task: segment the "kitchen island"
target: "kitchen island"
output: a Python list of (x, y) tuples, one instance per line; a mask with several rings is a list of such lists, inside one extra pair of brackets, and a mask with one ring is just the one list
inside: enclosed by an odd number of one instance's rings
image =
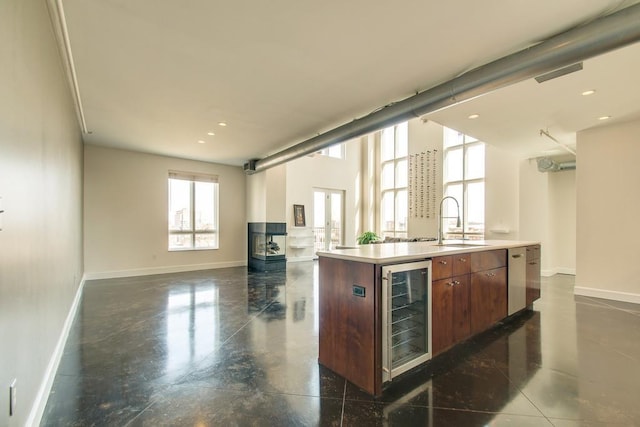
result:
[(441, 245), (430, 242), (415, 242), (374, 244), (329, 251), (319, 251), (319, 363), (339, 374), (372, 395), (380, 395), (385, 384), (400, 374), (422, 364), (460, 342), (491, 327), (511, 314), (527, 308), (539, 297), (540, 281), (540, 247), (539, 242), (486, 240), (482, 241), (447, 241)]

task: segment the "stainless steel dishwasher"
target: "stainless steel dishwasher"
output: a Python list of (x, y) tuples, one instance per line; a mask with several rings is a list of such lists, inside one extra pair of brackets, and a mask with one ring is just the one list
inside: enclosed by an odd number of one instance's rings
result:
[(514, 248), (508, 249), (508, 315), (511, 315), (525, 308), (526, 306), (526, 247), (518, 247)]

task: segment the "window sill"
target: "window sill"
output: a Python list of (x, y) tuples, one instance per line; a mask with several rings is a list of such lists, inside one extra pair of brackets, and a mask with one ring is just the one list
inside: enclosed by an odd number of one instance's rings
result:
[(170, 248), (169, 247), (168, 252), (179, 252), (198, 251), (203, 251), (218, 250), (219, 248), (220, 247), (216, 247), (214, 248)]

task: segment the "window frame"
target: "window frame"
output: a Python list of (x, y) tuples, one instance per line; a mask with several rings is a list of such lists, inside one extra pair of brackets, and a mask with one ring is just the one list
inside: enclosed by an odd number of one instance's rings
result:
[[(167, 183), (167, 201), (168, 213), (167, 222), (168, 236), (167, 240), (168, 244), (168, 251), (172, 252), (191, 251), (214, 250), (219, 249), (219, 183), (217, 175), (212, 175), (197, 173), (173, 171), (169, 171)], [(177, 230), (171, 228), (171, 180), (179, 180), (189, 182), (189, 200), (190, 222), (190, 228)], [(213, 200), (213, 227), (204, 229), (196, 227), (196, 208), (197, 204), (196, 193), (196, 183), (199, 182), (213, 184), (213, 192), (212, 196)], [(191, 247), (178, 247), (170, 245), (172, 236), (191, 236)], [(197, 235), (212, 235), (215, 237), (213, 246), (201, 247), (197, 247)]]
[[(393, 237), (406, 238), (408, 235), (408, 155), (409, 148), (408, 133), (408, 122), (404, 122), (399, 124), (385, 128), (377, 133), (377, 153), (378, 161), (377, 186), (379, 191), (377, 193), (379, 209), (377, 211), (381, 237)], [(389, 230), (384, 222), (383, 203), (386, 194), (391, 194), (393, 199), (393, 227)], [(383, 133), (393, 128), (393, 155), (390, 159), (384, 160), (382, 155)], [(386, 165), (391, 165), (393, 172), (392, 186), (388, 188), (383, 188), (382, 173)], [(398, 228), (400, 194), (404, 192), (405, 196), (405, 217), (404, 230)], [(404, 155), (398, 156), (398, 149), (399, 135), (404, 130), (406, 137), (406, 146), (404, 150)], [(397, 186), (399, 166), (404, 161), (405, 186)]]
[[(453, 238), (476, 240), (484, 239), (486, 228), (486, 224), (483, 220), (482, 227), (482, 232), (476, 231), (469, 231), (469, 216), (468, 187), (471, 185), (481, 183), (485, 185), (485, 195), (486, 193), (486, 168), (483, 172), (482, 177), (467, 179), (467, 159), (468, 150), (475, 147), (481, 146), (485, 147), (483, 151), (483, 156), (486, 156), (486, 144), (479, 140), (454, 129), (443, 127), (444, 131), (442, 136), (448, 130), (459, 133), (462, 137), (462, 142), (458, 144), (447, 146), (443, 145), (443, 197), (451, 195), (448, 190), (449, 187), (456, 186), (462, 186), (462, 200), (459, 200), (461, 216), (461, 225), (460, 230), (452, 229), (450, 225), (451, 221), (443, 225), (443, 233), (448, 239)], [(447, 156), (450, 151), (462, 149), (462, 179), (447, 181)], [(451, 212), (447, 212), (447, 203), (443, 208), (443, 216), (447, 217), (454, 216)]]
[[(317, 154), (327, 157), (343, 160), (346, 156), (345, 151), (346, 153), (345, 144), (343, 143), (338, 143), (318, 151)], [(335, 149), (337, 146), (339, 150), (339, 155), (336, 155), (332, 154), (332, 149)]]

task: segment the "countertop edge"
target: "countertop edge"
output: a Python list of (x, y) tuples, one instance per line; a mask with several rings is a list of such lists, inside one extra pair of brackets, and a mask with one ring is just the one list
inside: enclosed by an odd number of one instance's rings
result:
[[(442, 246), (436, 245), (432, 242), (417, 242), (385, 243), (359, 246), (354, 248), (347, 248), (328, 251), (317, 251), (316, 254), (321, 257), (375, 264), (397, 263), (427, 259), (439, 256), (445, 256), (458, 254), (519, 247), (536, 245), (540, 245), (540, 241), (509, 241), (485, 240), (472, 243), (449, 241)], [(469, 246), (462, 247), (447, 246), (448, 245), (464, 244)]]

